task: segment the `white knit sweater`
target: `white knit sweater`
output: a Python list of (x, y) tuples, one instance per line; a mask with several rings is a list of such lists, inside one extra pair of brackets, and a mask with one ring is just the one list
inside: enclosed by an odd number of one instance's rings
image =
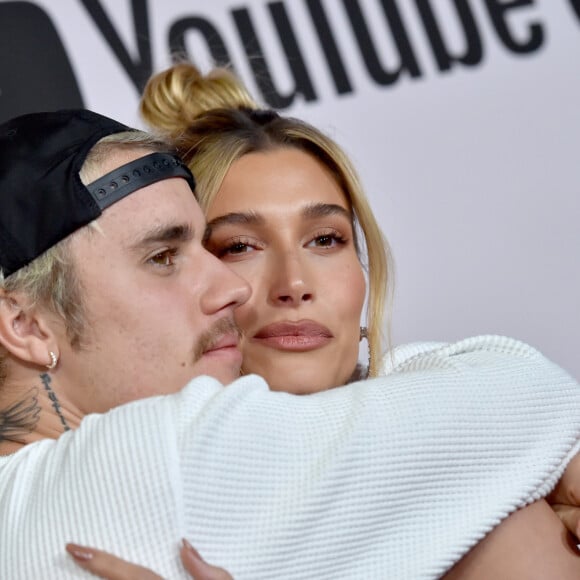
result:
[(237, 580), (282, 579), (413, 579), (438, 577), (511, 511), (548, 493), (580, 445), (580, 387), (572, 378), (528, 346), (506, 338), (478, 337), (447, 346), (427, 345), (401, 349), (384, 377), (306, 397), (270, 392), (260, 378), (248, 375), (225, 388), (206, 376), (194, 380), (178, 394), (141, 400), (100, 415), (88, 416), (77, 431), (27, 446), (12, 456), (0, 458), (0, 578), (6, 580), (85, 577), (63, 551), (67, 540), (97, 546), (150, 567), (168, 578), (186, 577), (178, 561), (178, 542), (186, 536), (210, 562), (227, 568)]

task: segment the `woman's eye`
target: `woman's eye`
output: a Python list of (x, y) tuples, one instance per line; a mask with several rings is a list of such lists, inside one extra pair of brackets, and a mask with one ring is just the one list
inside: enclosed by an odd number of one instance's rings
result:
[(243, 239), (230, 239), (228, 240), (213, 242), (210, 240), (206, 245), (207, 249), (220, 259), (224, 258), (240, 256), (251, 252), (256, 249), (257, 246), (255, 242)]
[(251, 249), (247, 244), (240, 242), (233, 244), (226, 248), (222, 249), (222, 254), (241, 254), (249, 251)]
[(315, 239), (314, 241), (317, 246), (324, 247), (329, 247), (333, 245), (333, 244), (336, 240), (333, 236), (327, 235), (323, 235), (325, 236), (320, 236)]
[(317, 236), (307, 245), (316, 247), (325, 248), (330, 248), (334, 247), (339, 244), (345, 244), (345, 239), (341, 236), (337, 234), (329, 234), (331, 233)]

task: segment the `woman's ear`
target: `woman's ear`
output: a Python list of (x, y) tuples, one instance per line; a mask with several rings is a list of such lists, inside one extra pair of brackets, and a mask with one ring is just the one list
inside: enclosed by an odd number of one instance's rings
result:
[(58, 339), (53, 327), (54, 320), (45, 309), (29, 305), (24, 295), (17, 293), (8, 294), (0, 290), (0, 344), (17, 359), (43, 367), (51, 363), (50, 351), (58, 353)]

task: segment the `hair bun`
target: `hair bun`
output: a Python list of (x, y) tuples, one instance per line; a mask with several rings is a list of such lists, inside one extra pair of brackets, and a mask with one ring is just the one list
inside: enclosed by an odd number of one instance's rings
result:
[(211, 110), (224, 108), (233, 109), (255, 109), (259, 107), (242, 83), (226, 68), (215, 68), (205, 76), (193, 65), (189, 63), (174, 64), (168, 69), (151, 77), (146, 86), (140, 104), (140, 111), (144, 120), (153, 130), (172, 137), (181, 135), (197, 117)]

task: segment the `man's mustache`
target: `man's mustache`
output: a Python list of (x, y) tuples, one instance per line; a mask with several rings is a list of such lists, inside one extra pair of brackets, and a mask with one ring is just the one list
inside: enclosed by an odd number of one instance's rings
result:
[(224, 335), (235, 335), (239, 342), (244, 334), (232, 318), (222, 318), (200, 336), (195, 348), (193, 360), (196, 362), (203, 356), (203, 354), (214, 347)]

